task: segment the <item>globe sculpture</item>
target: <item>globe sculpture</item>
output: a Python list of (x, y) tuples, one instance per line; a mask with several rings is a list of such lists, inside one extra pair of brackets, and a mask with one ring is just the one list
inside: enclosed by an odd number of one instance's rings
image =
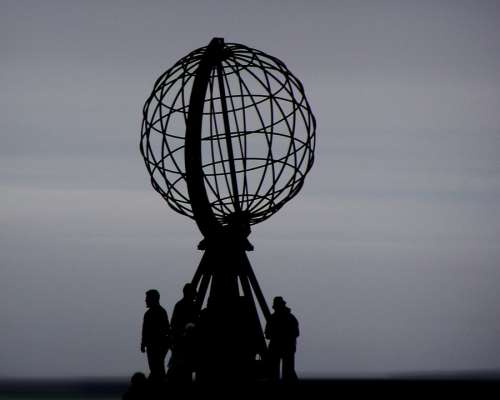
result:
[[(247, 239), (252, 226), (271, 217), (299, 192), (314, 161), (315, 135), (316, 124), (301, 83), (279, 59), (241, 44), (227, 43), (221, 38), (214, 38), (208, 45), (193, 51), (176, 63), (158, 78), (151, 94), (144, 104), (140, 148), (153, 187), (174, 211), (195, 220), (204, 238), (197, 247), (205, 252), (191, 282), (198, 290), (197, 303), (200, 310), (203, 306), (208, 293), (207, 308), (220, 317), (212, 326), (215, 338), (224, 335), (225, 339), (214, 345), (218, 360), (228, 360), (235, 355), (234, 348), (252, 348), (250, 357), (265, 358), (266, 344), (260, 318), (267, 319), (270, 313), (246, 253), (254, 248)], [(231, 335), (238, 342), (230, 344), (221, 322), (225, 318), (232, 318), (234, 324), (245, 327), (244, 332), (236, 326)]]

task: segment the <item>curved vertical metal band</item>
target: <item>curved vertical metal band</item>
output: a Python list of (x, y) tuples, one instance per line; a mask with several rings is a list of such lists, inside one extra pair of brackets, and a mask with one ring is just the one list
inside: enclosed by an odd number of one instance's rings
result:
[(210, 206), (206, 189), (204, 182), (204, 176), (202, 168), (202, 149), (201, 140), (203, 116), (204, 103), (212, 69), (217, 65), (224, 46), (224, 42), (222, 38), (213, 38), (207, 47), (204, 55), (199, 64), (193, 84), (189, 104), (188, 116), (186, 124), (185, 145), (185, 165), (187, 188), (194, 217), (199, 228), (204, 237), (208, 237), (217, 232), (221, 228), (221, 224), (217, 220)]

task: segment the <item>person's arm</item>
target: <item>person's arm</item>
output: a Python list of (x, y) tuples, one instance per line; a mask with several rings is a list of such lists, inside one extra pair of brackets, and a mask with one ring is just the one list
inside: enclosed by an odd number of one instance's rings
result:
[(270, 320), (266, 323), (265, 332), (265, 337), (266, 339), (270, 339), (271, 335), (271, 322)]
[(142, 353), (144, 353), (146, 349), (145, 341), (146, 337), (146, 315), (145, 313), (143, 320), (141, 336), (141, 346), (140, 348)]
[(164, 328), (166, 336), (167, 335), (169, 335), (170, 331), (170, 325), (168, 315), (168, 314), (165, 310), (164, 320), (165, 318), (164, 324)]
[(167, 311), (165, 309), (163, 317), (162, 330), (164, 337), (165, 342), (168, 348), (172, 348), (173, 344), (171, 334), (171, 325), (170, 325)]
[(178, 323), (177, 319), (178, 320), (179, 307), (178, 302), (174, 307), (172, 314), (172, 317), (170, 321), (170, 325), (169, 330), (170, 328), (173, 332), (174, 331), (178, 329), (177, 325)]
[(295, 337), (299, 337), (300, 334), (299, 329), (299, 324), (297, 319), (293, 315), (294, 327), (294, 331), (295, 331), (294, 333)]

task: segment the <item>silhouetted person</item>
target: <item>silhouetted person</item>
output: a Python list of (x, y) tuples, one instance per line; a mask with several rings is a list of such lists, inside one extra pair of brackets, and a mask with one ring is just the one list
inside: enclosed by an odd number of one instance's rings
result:
[(160, 296), (157, 290), (152, 289), (146, 292), (146, 306), (148, 309), (144, 315), (142, 331), (141, 352), (146, 352), (149, 366), (151, 372), (150, 377), (151, 380), (161, 380), (165, 374), (165, 368), (164, 364), (169, 345), (169, 321), (167, 313), (163, 307), (159, 304)]
[(174, 308), (171, 321), (171, 327), (173, 338), (175, 344), (176, 337), (182, 335), (188, 323), (196, 324), (198, 316), (196, 302), (196, 291), (191, 283), (186, 283), (183, 289), (183, 298), (177, 302)]
[(282, 379), (285, 381), (294, 381), (298, 379), (295, 370), (296, 339), (299, 335), (299, 325), (297, 320), (288, 307), (282, 297), (278, 296), (273, 299), (273, 307), (274, 311), (271, 315), (265, 329), (265, 336), (270, 340), (268, 353), (271, 378), (274, 380), (280, 380), (280, 361), (282, 364)]
[(195, 287), (190, 283), (186, 283), (183, 289), (183, 298), (177, 302), (174, 308), (171, 321), (172, 343), (172, 356), (169, 365), (168, 379), (172, 382), (183, 383), (190, 382), (194, 368), (194, 358), (196, 344), (195, 341), (195, 328), (197, 323), (198, 315), (196, 301), (196, 292)]
[(133, 374), (131, 379), (130, 384), (126, 392), (121, 399), (126, 400), (142, 400), (147, 398), (148, 393), (147, 392), (148, 390), (147, 379), (143, 372), (137, 372)]
[(168, 382), (172, 384), (188, 384), (192, 382), (192, 375), (195, 369), (197, 354), (196, 331), (196, 326), (192, 323), (187, 323), (182, 333), (178, 335), (175, 344), (175, 349), (172, 354), (169, 364), (169, 369), (167, 373)]

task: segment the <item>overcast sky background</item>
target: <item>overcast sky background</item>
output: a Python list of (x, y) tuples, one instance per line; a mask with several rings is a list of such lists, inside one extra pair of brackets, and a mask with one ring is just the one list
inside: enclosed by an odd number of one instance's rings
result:
[(275, 295), (283, 295), (302, 324), (296, 366), (302, 376), (380, 375), (420, 372), (500, 369), (500, 1), (176, 1), (0, 1), (0, 377), (124, 376), (146, 368), (145, 357), (138, 351), (145, 289), (158, 288), (169, 314), (184, 285), (191, 278), (202, 254), (195, 248), (201, 236), (193, 222), (173, 212), (152, 188), (138, 148), (142, 106), (158, 76), (180, 58), (216, 36), (254, 47), (280, 58), (302, 81), (318, 121), (316, 162), (301, 193), (271, 219), (254, 228), (250, 239), (256, 248), (249, 256), (268, 301)]

